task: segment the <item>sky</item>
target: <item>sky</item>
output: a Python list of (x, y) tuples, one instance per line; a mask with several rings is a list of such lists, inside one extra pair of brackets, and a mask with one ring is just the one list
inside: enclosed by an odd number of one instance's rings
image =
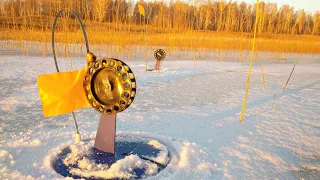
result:
[[(316, 11), (320, 11), (320, 0), (260, 0), (261, 3), (262, 1), (268, 3), (266, 2), (274, 3), (278, 4), (278, 7), (285, 4), (292, 6), (296, 10), (304, 9), (307, 12), (313, 13)], [(255, 0), (235, 0), (239, 2), (243, 1), (249, 3), (255, 3)]]
[[(274, 3), (278, 4), (278, 8), (279, 7), (286, 4), (292, 7), (296, 10), (304, 9), (306, 12), (313, 13), (316, 11), (320, 11), (320, 0), (260, 0), (261, 3), (262, 1), (268, 3), (266, 2)], [(255, 0), (233, 0), (233, 2), (244, 2), (253, 4), (257, 1)], [(198, 1), (200, 0), (182, 0), (180, 1), (191, 2)], [(171, 0), (162, 0), (168, 2)], [(155, 1), (153, 0), (144, 0), (147, 1)], [(158, 1), (163, 1), (161, 0), (155, 0)], [(212, 0), (210, 1), (214, 1), (216, 0)], [(230, 0), (226, 0), (224, 1), (228, 1)], [(205, 1), (207, 0), (202, 0)], [(138, 0), (134, 0), (136, 1)]]

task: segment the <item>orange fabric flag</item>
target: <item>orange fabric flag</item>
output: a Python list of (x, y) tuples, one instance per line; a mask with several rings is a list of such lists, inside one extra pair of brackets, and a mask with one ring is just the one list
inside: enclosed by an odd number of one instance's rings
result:
[(139, 12), (142, 16), (145, 16), (145, 11), (143, 6), (139, 4), (138, 6)]
[(38, 78), (38, 84), (40, 99), (42, 102), (42, 107), (45, 117), (54, 116), (69, 113), (79, 108), (86, 108), (90, 106), (90, 105), (87, 101), (85, 93), (83, 87), (83, 82), (86, 71), (86, 68), (70, 72), (57, 72), (59, 73), (40, 75)]

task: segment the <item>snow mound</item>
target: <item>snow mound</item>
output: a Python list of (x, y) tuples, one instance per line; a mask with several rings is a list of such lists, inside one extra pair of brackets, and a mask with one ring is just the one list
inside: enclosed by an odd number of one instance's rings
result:
[(1, 150), (0, 148), (0, 167), (5, 166), (7, 164), (14, 165), (15, 161), (14, 162), (13, 157), (8, 151), (4, 150)]
[(156, 157), (144, 156), (144, 158), (146, 158), (163, 165), (166, 165), (167, 164), (169, 160), (168, 155), (168, 151), (166, 147), (162, 144), (160, 143), (156, 140), (152, 140), (147, 143), (147, 144), (152, 146), (160, 151), (157, 155)]
[(146, 170), (146, 176), (153, 175), (157, 173), (158, 169), (157, 165), (149, 161), (143, 160), (139, 157), (136, 155), (129, 155), (113, 164), (109, 167), (106, 165), (100, 164), (96, 164), (93, 162), (86, 159), (79, 162), (78, 163), (82, 164), (80, 168), (71, 168), (70, 171), (73, 175), (76, 175), (88, 178), (92, 177), (110, 179), (115, 178), (128, 179), (136, 177), (136, 176), (133, 171), (133, 169), (138, 168), (145, 168)]
[(117, 161), (109, 167), (107, 164), (98, 164), (93, 160), (87, 159), (84, 155), (92, 153), (92, 140), (90, 143), (86, 143), (82, 141), (82, 142), (76, 144), (72, 144), (69, 146), (70, 152), (63, 161), (66, 166), (73, 165), (77, 165), (77, 167), (71, 168), (69, 172), (73, 175), (83, 177), (89, 178), (91, 177), (108, 179), (117, 178), (128, 179), (136, 177), (133, 170), (137, 168), (144, 168), (146, 171), (146, 176), (155, 175), (158, 171), (157, 165), (149, 161), (141, 159), (139, 156), (131, 154), (132, 155), (127, 156), (123, 159)]
[[(169, 163), (166, 168), (159, 173), (145, 179), (167, 179), (171, 180), (180, 179), (205, 179), (210, 180), (214, 178), (221, 178), (222, 174), (216, 163), (211, 163), (214, 162), (213, 157), (209, 154), (207, 150), (201, 146), (193, 142), (185, 141), (163, 136), (140, 131), (136, 132), (125, 132), (121, 131), (116, 134), (119, 135), (123, 135), (135, 137), (141, 137), (153, 139), (147, 143), (160, 150), (157, 156), (153, 160), (158, 163), (162, 162), (169, 161)], [(164, 157), (167, 152), (169, 155), (170, 161)]]
[[(140, 157), (136, 154), (134, 152), (110, 165), (97, 163), (93, 160), (84, 157), (84, 155), (92, 153), (93, 139), (88, 143), (82, 141), (76, 144), (68, 143), (64, 143), (51, 151), (44, 160), (44, 166), (53, 171), (53, 163), (64, 148), (69, 147), (70, 152), (63, 160), (63, 162), (66, 166), (71, 165), (69, 171), (72, 175), (81, 177), (110, 179), (114, 178), (127, 179), (138, 178), (133, 170), (138, 168), (146, 170), (140, 178), (149, 179), (191, 179), (196, 179), (200, 178), (205, 179), (210, 179), (220, 173), (214, 173), (218, 171), (217, 164), (212, 164), (213, 161), (210, 155), (200, 146), (192, 142), (175, 140), (170, 137), (166, 137), (142, 132), (119, 132), (116, 137), (121, 140), (124, 136), (129, 137), (128, 141), (136, 141), (143, 138), (149, 139), (146, 143), (159, 151), (155, 157), (145, 156)], [(159, 171), (159, 165), (167, 165), (163, 170)]]

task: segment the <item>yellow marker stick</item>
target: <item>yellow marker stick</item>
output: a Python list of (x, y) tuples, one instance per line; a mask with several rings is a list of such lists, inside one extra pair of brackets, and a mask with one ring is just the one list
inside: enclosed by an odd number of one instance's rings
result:
[(276, 95), (274, 93), (274, 112), (276, 112)]
[(256, 37), (257, 25), (258, 18), (259, 12), (258, 14), (259, 10), (259, 0), (256, 0), (257, 4), (256, 9), (256, 17), (254, 31), (254, 36), (252, 44), (252, 49), (250, 61), (250, 66), (248, 72), (248, 77), (246, 85), (246, 91), (243, 104), (242, 109), (241, 115), (240, 118), (240, 122), (244, 121), (243, 120), (246, 106), (246, 104), (248, 93), (250, 81), (251, 72), (252, 68), (252, 61), (254, 56), (255, 44)]

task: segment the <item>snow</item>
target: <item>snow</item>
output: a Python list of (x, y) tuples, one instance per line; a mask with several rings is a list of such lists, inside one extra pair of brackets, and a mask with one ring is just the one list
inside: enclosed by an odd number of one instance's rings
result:
[(160, 143), (156, 140), (152, 140), (147, 143), (147, 144), (152, 146), (160, 151), (156, 156), (157, 157), (153, 157), (143, 156), (146, 158), (163, 165), (166, 165), (168, 162), (169, 161), (168, 154), (169, 153), (167, 149), (164, 145)]
[[(301, 55), (297, 65), (285, 92), (281, 93), (284, 85), (292, 70), (295, 54), (290, 55), (288, 63), (271, 61), (254, 62), (244, 122), (239, 124), (239, 119), (245, 91), (248, 64), (235, 61), (219, 61), (209, 58), (199, 61), (190, 61), (178, 59), (168, 54), (168, 61), (164, 60), (162, 72), (144, 72), (144, 58), (140, 57), (136, 60), (125, 60), (135, 74), (137, 81), (137, 95), (132, 105), (125, 111), (117, 115), (117, 135), (141, 136), (153, 139), (148, 143), (161, 150), (155, 162), (170, 162), (165, 169), (147, 179), (251, 179), (318, 179), (320, 172), (319, 158), (320, 154), (320, 108), (320, 65), (319, 56)], [(75, 131), (73, 122), (70, 114), (44, 119), (38, 94), (37, 75), (56, 72), (52, 57), (13, 56), (1, 55), (0, 62), (0, 179), (68, 179), (56, 173), (51, 166), (53, 159), (66, 147), (73, 144), (75, 153), (85, 153), (87, 144), (74, 144)], [(97, 130), (99, 114), (91, 108), (75, 111), (82, 139), (93, 139)], [(106, 177), (119, 173), (124, 177), (132, 176), (126, 165), (147, 166), (151, 176), (157, 169), (142, 159), (132, 154), (113, 166), (108, 167), (110, 171)], [(82, 159), (81, 170), (73, 169), (74, 173), (104, 175), (96, 172), (108, 168)], [(73, 58), (73, 68), (78, 69), (85, 66), (85, 58)], [(68, 70), (70, 63), (67, 59), (59, 58), (59, 65), (62, 71)], [(263, 87), (260, 63), (263, 64), (267, 89)], [(276, 113), (273, 107), (273, 97), (276, 93)], [(149, 67), (154, 67), (154, 61), (149, 60)], [(164, 157), (166, 153), (170, 155), (170, 161)], [(265, 57), (260, 53), (260, 60)]]
[[(83, 177), (93, 177), (110, 179), (113, 178), (118, 178), (129, 179), (135, 177), (132, 172), (133, 169), (139, 167), (139, 168), (144, 167), (147, 169), (146, 174), (148, 175), (152, 175), (156, 173), (158, 168), (156, 164), (152, 163), (149, 161), (143, 160), (139, 157), (136, 155), (131, 155), (127, 156), (123, 159), (119, 160), (114, 164), (111, 165), (110, 168), (100, 164), (100, 168), (98, 164), (96, 168), (90, 168), (87, 170), (72, 168), (70, 170), (71, 173), (76, 175), (80, 175)], [(89, 166), (94, 164), (95, 163), (85, 162), (86, 165), (89, 164)]]
[(12, 165), (14, 165), (15, 161), (14, 163), (13, 157), (10, 153), (5, 150), (0, 150), (0, 159), (1, 165), (0, 163), (1, 167), (0, 165), (1, 168), (2, 164), (7, 164), (5, 163)]

